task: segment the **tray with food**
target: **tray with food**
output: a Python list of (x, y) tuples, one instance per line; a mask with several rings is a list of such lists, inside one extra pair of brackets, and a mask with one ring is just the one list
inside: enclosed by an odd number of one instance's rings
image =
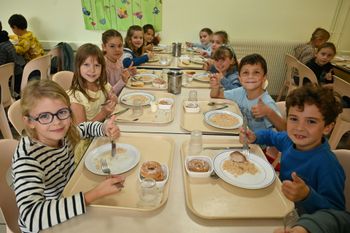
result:
[(210, 88), (210, 85), (209, 80), (210, 82), (209, 74), (207, 71), (201, 70), (184, 70), (183, 73), (183, 79), (186, 79), (184, 83), (183, 81), (183, 87), (190, 88)]
[(196, 215), (202, 218), (209, 219), (238, 219), (261, 218), (282, 218), (290, 211), (294, 208), (294, 204), (285, 197), (281, 191), (281, 182), (277, 177), (272, 167), (266, 160), (262, 151), (258, 145), (250, 145), (250, 152), (247, 157), (242, 150), (242, 145), (238, 141), (238, 137), (230, 139), (219, 139), (207, 138), (203, 135), (203, 151), (198, 155), (192, 155), (188, 153), (189, 149), (189, 141), (184, 142), (181, 148), (181, 159), (182, 163), (186, 202), (187, 207)]
[[(100, 183), (108, 174), (102, 171), (101, 160), (106, 160), (112, 174), (121, 174), (126, 177), (122, 190), (118, 193), (104, 197), (92, 203), (91, 207), (104, 207), (122, 209), (128, 209), (140, 211), (149, 211), (157, 209), (166, 203), (169, 192), (169, 187), (171, 176), (173, 156), (175, 145), (173, 139), (165, 136), (123, 133), (121, 137), (116, 142), (117, 152), (115, 157), (111, 157), (111, 145), (109, 139), (105, 137), (94, 139), (84, 156), (81, 163), (79, 163), (71, 179), (68, 183), (63, 192), (63, 196), (69, 196), (81, 191), (86, 192)], [(153, 178), (156, 182), (156, 189), (159, 195), (159, 199), (151, 205), (147, 205), (140, 199), (140, 184), (144, 178)], [(148, 145), (157, 145), (157, 147), (152, 147)], [(123, 170), (118, 170), (121, 166)]]
[[(162, 92), (131, 91), (121, 94), (118, 104), (117, 103), (115, 113), (117, 116), (116, 121), (121, 123), (146, 124), (165, 124), (169, 123), (173, 121), (175, 116), (175, 95), (170, 93)], [(140, 104), (136, 107), (135, 103)]]
[(188, 131), (199, 130), (205, 133), (222, 134), (239, 134), (239, 129), (242, 125), (243, 122), (240, 110), (238, 106), (235, 102), (229, 100), (223, 99), (214, 99), (206, 101), (198, 101), (195, 103), (188, 101), (184, 101), (181, 116), (181, 127)]
[[(188, 69), (203, 69), (203, 66), (204, 62), (200, 63), (198, 58), (194, 60), (190, 56), (186, 55), (182, 55), (184, 56), (179, 57), (177, 61), (177, 66), (181, 68)], [(192, 62), (195, 61), (197, 62)]]
[(146, 90), (157, 90), (166, 91), (168, 87), (167, 80), (163, 79), (162, 72), (161, 70), (151, 70), (142, 69), (138, 70), (136, 75), (129, 79), (126, 85), (126, 87), (133, 89)]

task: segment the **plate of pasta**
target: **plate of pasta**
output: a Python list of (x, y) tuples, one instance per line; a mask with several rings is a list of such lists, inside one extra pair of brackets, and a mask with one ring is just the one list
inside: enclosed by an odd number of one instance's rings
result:
[(116, 143), (116, 156), (114, 157), (111, 156), (111, 144), (109, 143), (98, 147), (89, 152), (86, 156), (85, 161), (85, 165), (87, 169), (91, 172), (95, 174), (102, 175), (108, 175), (102, 171), (102, 160), (105, 159), (111, 171), (111, 174), (121, 174), (126, 172), (135, 167), (139, 163), (140, 159), (140, 153), (138, 149), (132, 145), (120, 143)]
[(149, 93), (143, 92), (129, 92), (131, 93), (124, 94), (120, 99), (123, 104), (131, 106), (135, 106), (134, 105), (135, 100), (140, 100), (142, 106), (144, 106), (150, 104), (150, 102), (155, 100), (155, 96)]
[(213, 161), (214, 170), (217, 175), (223, 180), (227, 183), (241, 188), (250, 189), (261, 189), (270, 186), (274, 181), (276, 177), (273, 167), (265, 160), (255, 154), (250, 152), (250, 154), (244, 158), (246, 158), (244, 162), (236, 162), (232, 160), (230, 154), (233, 153), (238, 153), (235, 151), (224, 151), (216, 156)]
[(210, 81), (210, 74), (206, 72), (204, 73), (195, 74), (192, 76), (194, 80), (201, 82), (204, 82), (209, 83)]
[(242, 117), (239, 115), (230, 111), (226, 110), (215, 110), (207, 112), (204, 115), (204, 121), (208, 124), (216, 128), (225, 129), (235, 129), (240, 127), (243, 123)]

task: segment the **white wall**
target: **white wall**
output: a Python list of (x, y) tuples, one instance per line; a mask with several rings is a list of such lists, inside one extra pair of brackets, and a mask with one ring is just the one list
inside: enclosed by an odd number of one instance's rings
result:
[[(179, 41), (198, 40), (198, 31), (203, 27), (209, 27), (215, 30), (226, 30), (232, 40), (271, 40), (294, 41), (305, 41), (309, 40), (311, 32), (317, 27), (321, 26), (335, 33), (332, 39), (338, 46), (338, 50), (350, 51), (350, 17), (348, 13), (350, 7), (349, 0), (247, 0), (163, 0), (163, 30), (161, 34), (164, 43)], [(87, 42), (100, 43), (101, 31), (91, 31), (85, 30), (81, 10), (81, 1), (75, 0), (0, 0), (0, 19), (3, 23), (3, 27), (10, 32), (11, 31), (7, 23), (8, 18), (15, 13), (23, 14), (29, 22), (29, 27), (48, 48), (60, 41), (64, 41), (78, 45)], [(339, 16), (339, 10), (343, 15)]]

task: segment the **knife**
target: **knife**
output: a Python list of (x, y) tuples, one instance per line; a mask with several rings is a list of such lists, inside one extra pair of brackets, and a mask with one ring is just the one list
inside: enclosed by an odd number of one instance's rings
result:
[(228, 105), (225, 105), (225, 106), (214, 109), (209, 110), (205, 112), (203, 112), (204, 115), (209, 112), (213, 111), (220, 110), (227, 108), (228, 108)]
[[(207, 147), (203, 147), (203, 150), (224, 150), (239, 149), (244, 149), (244, 147), (242, 146), (214, 146), (210, 147), (211, 146)], [(249, 149), (249, 146), (248, 147)]]
[(130, 108), (126, 108), (124, 109), (119, 111), (112, 114), (111, 115), (111, 116), (116, 115), (120, 115), (128, 111)]
[(111, 139), (111, 155), (113, 159), (116, 155), (116, 144), (113, 139), (112, 141)]

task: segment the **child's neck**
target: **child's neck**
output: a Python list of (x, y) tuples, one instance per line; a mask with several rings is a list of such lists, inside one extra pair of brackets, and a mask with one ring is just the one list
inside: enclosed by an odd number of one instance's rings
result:
[(99, 90), (99, 85), (98, 87), (97, 83), (93, 82), (95, 83), (86, 82), (85, 85), (87, 90), (94, 91), (95, 91), (95, 92)]
[(264, 93), (264, 89), (260, 88), (256, 88), (258, 89), (250, 90), (246, 90), (247, 96), (248, 99), (251, 100), (257, 99), (259, 97)]

